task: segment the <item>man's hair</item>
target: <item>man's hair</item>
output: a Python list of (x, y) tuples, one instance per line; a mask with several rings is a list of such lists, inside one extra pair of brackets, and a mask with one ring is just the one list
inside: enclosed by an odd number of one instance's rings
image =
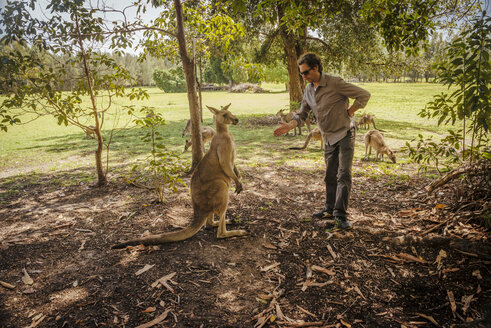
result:
[(318, 66), (318, 69), (319, 73), (322, 73), (322, 66), (321, 59), (317, 54), (313, 53), (304, 53), (298, 60), (298, 65), (306, 64), (311, 68), (315, 68), (313, 67)]

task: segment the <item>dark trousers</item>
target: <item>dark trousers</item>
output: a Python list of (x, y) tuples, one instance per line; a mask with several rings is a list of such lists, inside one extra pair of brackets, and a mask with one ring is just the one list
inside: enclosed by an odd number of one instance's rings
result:
[(352, 181), (352, 166), (354, 153), (355, 139), (355, 129), (350, 129), (345, 137), (333, 145), (325, 145), (325, 152), (326, 172), (325, 176), (326, 192), (326, 209), (335, 216), (346, 217), (351, 189)]

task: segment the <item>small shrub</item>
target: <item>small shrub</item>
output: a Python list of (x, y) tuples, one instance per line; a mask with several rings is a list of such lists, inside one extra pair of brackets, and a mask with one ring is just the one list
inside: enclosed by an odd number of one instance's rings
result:
[(151, 153), (143, 160), (138, 161), (132, 168), (132, 176), (131, 183), (137, 186), (154, 191), (157, 197), (157, 201), (161, 203), (165, 201), (165, 189), (168, 188), (174, 192), (177, 192), (177, 184), (185, 185), (184, 181), (179, 177), (180, 173), (185, 171), (186, 167), (178, 155), (169, 151), (164, 144), (164, 139), (156, 129), (165, 125), (165, 121), (159, 113), (155, 113), (151, 108), (146, 107), (141, 111), (146, 114), (145, 118), (137, 118), (135, 121), (136, 125), (141, 127), (145, 132), (141, 140), (150, 146)]

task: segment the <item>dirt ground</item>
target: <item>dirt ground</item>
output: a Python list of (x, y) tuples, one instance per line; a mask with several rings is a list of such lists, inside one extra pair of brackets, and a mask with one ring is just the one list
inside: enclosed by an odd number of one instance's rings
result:
[(84, 185), (61, 187), (53, 180), (60, 181), (59, 173), (37, 177), (37, 183), (29, 183), (27, 177), (0, 180), (0, 193), (4, 194), (15, 185), (24, 185), (19, 193), (6, 196), (0, 208), (0, 327), (151, 327), (216, 327), (452, 327), (476, 326), (488, 327), (491, 295), (490, 254), (451, 246), (453, 241), (467, 240), (474, 247), (489, 246), (489, 234), (473, 220), (454, 222), (447, 208), (445, 193), (453, 193), (452, 188), (441, 188), (434, 196), (428, 197), (422, 188), (429, 182), (414, 178), (402, 181), (381, 177), (370, 178), (360, 173), (362, 162), (356, 161), (350, 212), (354, 228), (346, 232), (331, 230), (332, 220), (311, 220), (311, 213), (321, 208), (324, 198), (323, 171), (280, 166), (240, 168), (244, 178), (244, 192), (238, 195), (232, 194), (227, 216), (235, 222), (228, 229), (241, 228), (251, 232), (247, 237), (218, 240), (214, 229), (200, 231), (192, 238), (182, 242), (155, 247), (136, 247), (112, 251), (112, 244), (146, 234), (167, 231), (185, 226), (192, 214), (189, 190), (183, 187), (175, 194), (169, 194), (166, 204), (152, 203), (154, 196), (114, 178), (108, 186), (100, 188)]

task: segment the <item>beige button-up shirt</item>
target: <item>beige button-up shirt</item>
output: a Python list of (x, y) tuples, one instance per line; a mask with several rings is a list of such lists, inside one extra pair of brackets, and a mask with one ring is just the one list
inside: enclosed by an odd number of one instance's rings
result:
[(309, 111), (312, 111), (316, 117), (325, 143), (329, 145), (333, 145), (340, 140), (345, 137), (350, 128), (351, 120), (347, 111), (349, 107), (349, 98), (355, 99), (354, 102), (359, 108), (364, 108), (370, 97), (370, 93), (363, 89), (350, 83), (345, 82), (342, 78), (329, 75), (323, 73), (320, 80), (317, 88), (315, 88), (313, 83), (309, 83), (305, 89), (299, 112), (293, 118), (297, 120), (299, 126), (302, 126), (304, 121), (308, 118)]

